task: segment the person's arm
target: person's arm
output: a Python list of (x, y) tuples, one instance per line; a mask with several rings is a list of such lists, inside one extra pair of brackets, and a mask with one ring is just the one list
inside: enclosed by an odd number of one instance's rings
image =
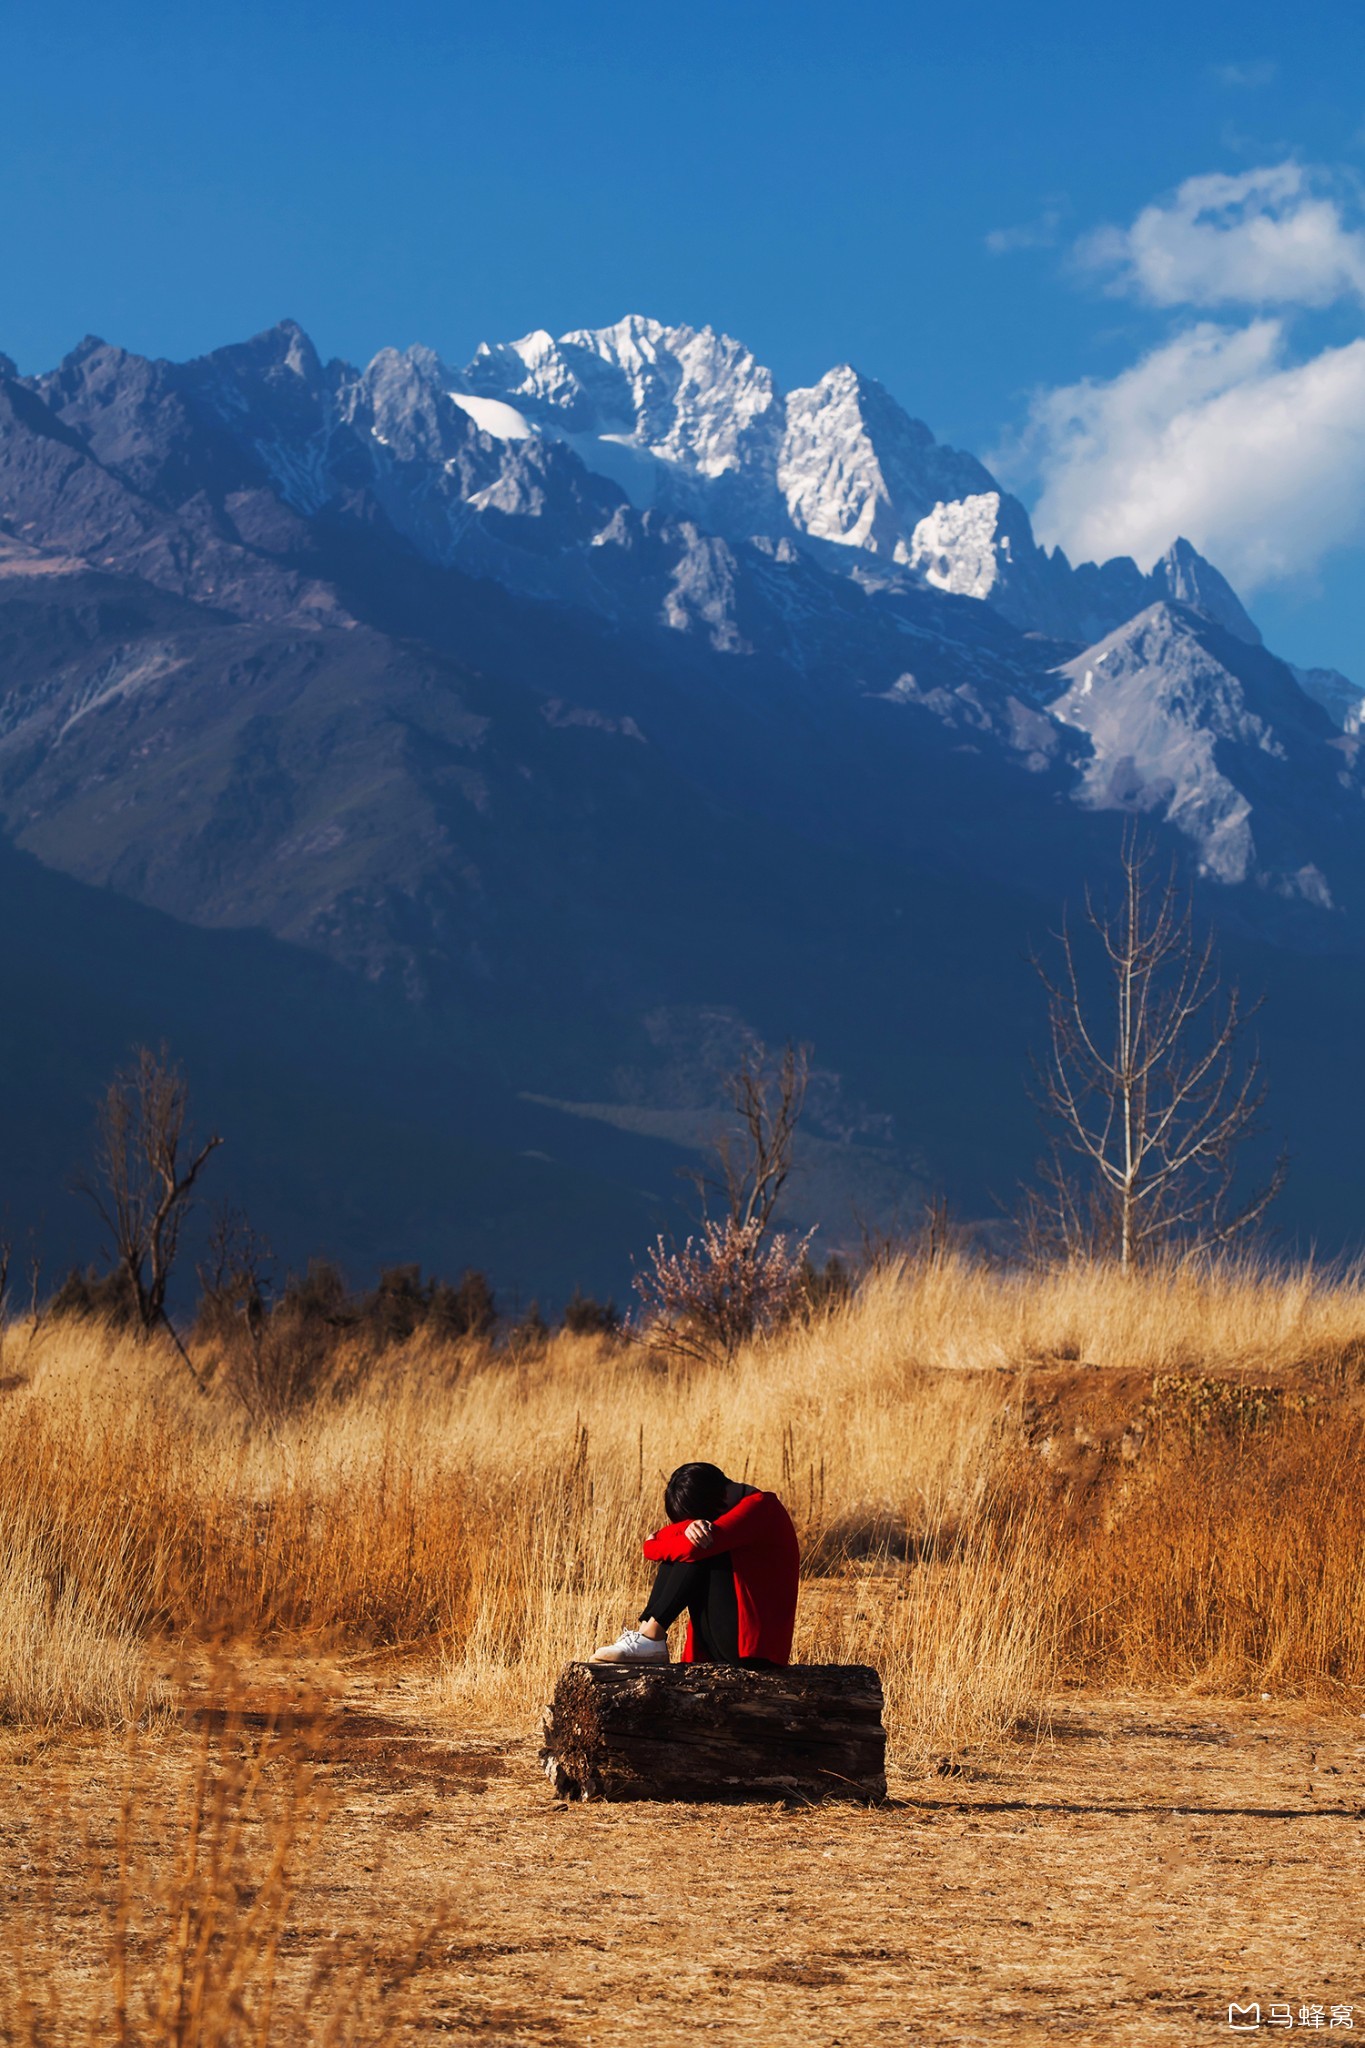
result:
[(645, 1557), (653, 1561), (690, 1561), (700, 1553), (685, 1534), (691, 1522), (666, 1525), (653, 1535), (645, 1539), (643, 1547)]
[(712, 1526), (711, 1540), (700, 1554), (708, 1556), (741, 1549), (756, 1542), (762, 1542), (771, 1531), (773, 1495), (758, 1490), (745, 1495), (735, 1506), (716, 1518)]

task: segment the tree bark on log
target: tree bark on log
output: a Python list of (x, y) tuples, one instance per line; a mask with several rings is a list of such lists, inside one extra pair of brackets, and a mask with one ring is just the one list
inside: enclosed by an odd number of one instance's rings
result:
[(545, 1716), (542, 1762), (556, 1793), (572, 1799), (721, 1801), (779, 1799), (878, 1801), (886, 1796), (882, 1685), (876, 1671), (866, 1666), (791, 1666), (768, 1670), (707, 1664), (650, 1666), (571, 1663), (563, 1669)]

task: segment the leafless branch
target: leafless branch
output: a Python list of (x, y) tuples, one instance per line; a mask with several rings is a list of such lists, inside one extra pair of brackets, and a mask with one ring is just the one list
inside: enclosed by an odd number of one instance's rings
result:
[(1057, 936), (1060, 970), (1033, 962), (1048, 996), (1049, 1044), (1038, 1072), (1040, 1102), (1057, 1129), (1043, 1173), (1055, 1235), (1067, 1249), (1103, 1250), (1127, 1267), (1174, 1243), (1201, 1250), (1227, 1243), (1261, 1219), (1284, 1181), (1283, 1160), (1267, 1183), (1238, 1206), (1233, 1195), (1238, 1149), (1258, 1126), (1266, 1094), (1257, 1056), (1241, 1052), (1244, 1034), (1259, 1005), (1245, 1006), (1236, 987), (1223, 986), (1210, 937), (1195, 934), (1192, 903), (1173, 869), (1162, 879), (1153, 874), (1154, 854), (1130, 825), (1122, 845), (1120, 901), (1112, 910), (1085, 890), (1085, 919), (1107, 971), (1107, 993), (1098, 1001), (1085, 992), (1073, 934), (1065, 920)]
[(810, 1072), (810, 1047), (789, 1042), (775, 1065), (762, 1045), (755, 1046), (725, 1084), (732, 1123), (715, 1142), (717, 1172), (689, 1174), (701, 1198), (704, 1219), (713, 1202), (721, 1206), (727, 1219), (740, 1230), (756, 1224), (760, 1237), (768, 1228), (791, 1171), (795, 1133), (804, 1107)]
[(168, 1317), (167, 1293), (194, 1187), (207, 1161), (222, 1140), (214, 1133), (197, 1149), (188, 1134), (188, 1089), (183, 1073), (172, 1064), (164, 1046), (158, 1054), (144, 1046), (136, 1049), (131, 1064), (111, 1081), (97, 1112), (97, 1136), (92, 1170), (76, 1183), (103, 1220), (117, 1267), (122, 1273), (143, 1334), (164, 1325), (201, 1390), (204, 1385)]

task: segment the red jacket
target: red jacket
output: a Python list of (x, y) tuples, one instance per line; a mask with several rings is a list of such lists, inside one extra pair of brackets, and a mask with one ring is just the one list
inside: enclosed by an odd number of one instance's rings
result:
[[(696, 1551), (685, 1536), (686, 1523), (669, 1524), (644, 1542), (644, 1556), (655, 1561), (681, 1561), (730, 1553), (738, 1611), (738, 1647), (741, 1658), (755, 1657), (781, 1666), (790, 1662), (799, 1577), (799, 1552), (795, 1529), (788, 1513), (776, 1494), (759, 1491), (748, 1494), (714, 1521), (714, 1538), (704, 1551)], [(704, 1661), (697, 1651), (690, 1617), (682, 1662)]]

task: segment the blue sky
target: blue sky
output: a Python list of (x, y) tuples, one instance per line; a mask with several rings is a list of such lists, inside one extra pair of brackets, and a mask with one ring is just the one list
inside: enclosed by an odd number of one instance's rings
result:
[(89, 330), (150, 354), (191, 355), (293, 314), (327, 353), (362, 359), (385, 343), (427, 342), (457, 363), (483, 338), (606, 323), (629, 310), (728, 329), (792, 385), (851, 359), (948, 438), (1000, 463), (1038, 513), (1042, 534), (1078, 552), (1150, 549), (1173, 518), (1243, 583), (1272, 642), (1298, 660), (1337, 664), (1365, 682), (1365, 257), (1360, 225), (1365, 155), (1365, 5), (1343, 0), (1292, 10), (1266, 5), (882, 4), (693, 4), (684, 10), (521, 0), (516, 8), (390, 4), (84, 5), (7, 11), (0, 99), (0, 344), (26, 371), (47, 367)]

